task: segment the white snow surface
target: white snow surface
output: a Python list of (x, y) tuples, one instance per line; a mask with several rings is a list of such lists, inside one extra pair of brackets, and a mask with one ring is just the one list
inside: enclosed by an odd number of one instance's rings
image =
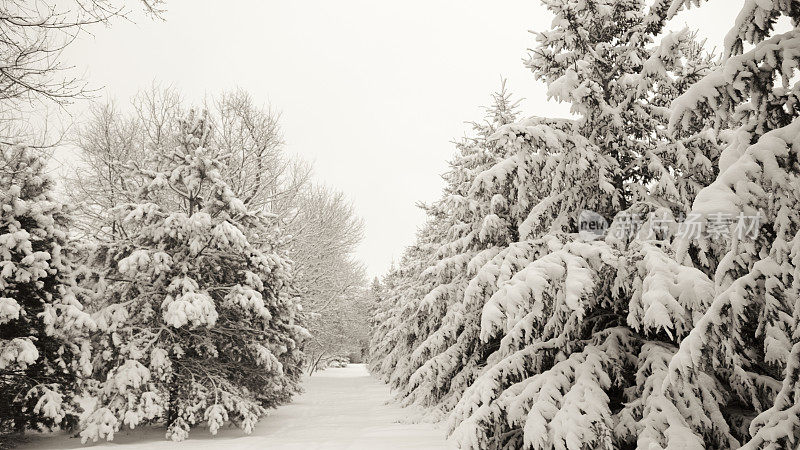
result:
[(206, 428), (193, 429), (187, 440), (179, 443), (165, 440), (163, 428), (122, 429), (111, 442), (101, 441), (95, 444), (81, 445), (79, 438), (69, 438), (61, 434), (29, 436), (17, 450), (74, 449), (80, 448), (128, 450), (161, 449), (183, 450), (196, 449), (304, 449), (423, 449), (450, 449), (455, 447), (445, 441), (445, 430), (428, 423), (412, 423), (407, 419), (416, 412), (390, 402), (391, 396), (388, 386), (371, 376), (363, 364), (351, 364), (344, 368), (329, 368), (310, 377), (304, 384), (306, 392), (299, 396), (290, 404), (279, 407), (259, 422), (251, 435), (244, 435), (239, 428), (223, 428), (213, 437)]

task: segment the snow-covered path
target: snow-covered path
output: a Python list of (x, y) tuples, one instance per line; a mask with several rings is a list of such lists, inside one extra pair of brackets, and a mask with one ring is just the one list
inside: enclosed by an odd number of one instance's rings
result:
[(416, 424), (400, 423), (410, 412), (394, 404), (386, 404), (390, 397), (389, 387), (369, 375), (364, 365), (351, 365), (345, 368), (333, 368), (317, 373), (303, 384), (307, 391), (290, 404), (280, 407), (262, 420), (251, 435), (246, 436), (237, 429), (222, 429), (215, 438), (204, 429), (194, 430), (187, 441), (178, 444), (164, 440), (163, 430), (134, 430), (120, 433), (113, 442), (83, 446), (78, 439), (52, 438), (34, 438), (21, 449), (115, 448), (119, 450), (164, 449), (265, 449), (352, 449), (356, 450), (387, 449), (448, 449), (443, 430), (426, 423)]

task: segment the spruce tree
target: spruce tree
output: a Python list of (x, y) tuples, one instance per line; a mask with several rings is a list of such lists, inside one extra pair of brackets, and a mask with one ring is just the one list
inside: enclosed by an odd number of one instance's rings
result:
[(435, 407), (441, 412), (449, 411), (465, 388), (477, 374), (478, 368), (486, 353), (486, 345), (478, 339), (475, 316), (481, 312), (467, 295), (476, 272), (514, 240), (513, 214), (521, 205), (508, 201), (515, 187), (512, 183), (504, 184), (501, 192), (485, 189), (486, 170), (509, 158), (515, 158), (520, 155), (502, 153), (490, 138), (500, 128), (515, 121), (517, 106), (503, 81), (501, 89), (492, 95), (492, 105), (486, 108), (486, 115), (483, 121), (473, 123), (472, 135), (457, 143), (458, 152), (450, 164), (451, 169), (444, 177), (447, 183), (441, 199), (433, 206), (445, 225), (445, 235), (439, 240), (435, 263), (423, 270), (422, 276), (434, 279), (435, 287), (424, 295), (417, 313), (419, 320), (427, 322), (431, 331), (419, 338), (410, 357), (411, 363), (398, 378), (409, 379), (405, 388), (407, 401)]
[[(571, 104), (576, 119), (557, 123), (530, 118), (499, 130), (498, 143), (528, 154), (521, 167), (497, 168), (504, 173), (532, 172), (539, 178), (525, 189), (531, 196), (525, 219), (517, 223), (520, 249), (515, 261), (501, 263), (513, 271), (502, 279), (482, 308), (480, 338), (487, 342), (499, 339), (499, 349), (486, 359), (487, 368), (466, 391), (449, 419), (455, 440), (467, 448), (615, 448), (632, 446), (649, 425), (646, 415), (653, 386), (664, 380), (667, 362), (706, 305), (711, 283), (701, 270), (680, 266), (670, 251), (678, 216), (687, 212), (693, 195), (712, 178), (718, 151), (712, 134), (696, 133), (679, 140), (670, 137), (667, 128), (669, 102), (710, 70), (711, 63), (688, 31), (668, 35), (654, 45), (663, 25), (664, 8), (647, 9), (642, 1), (601, 1), (567, 2), (554, 0), (543, 2), (555, 16), (552, 30), (537, 33), (537, 44), (528, 63), (537, 78), (547, 83), (551, 97)], [(611, 232), (599, 241), (583, 236), (579, 228), (583, 209), (611, 223)], [(709, 435), (710, 442), (728, 444)]]
[(372, 370), (382, 379), (395, 388), (402, 388), (408, 380), (402, 377), (403, 369), (409, 365), (409, 357), (418, 341), (418, 337), (430, 331), (420, 319), (417, 314), (424, 293), (433, 288), (432, 280), (421, 280), (418, 275), (435, 260), (436, 242), (441, 236), (441, 229), (435, 220), (428, 220), (423, 228), (419, 230), (416, 243), (407, 249), (398, 265), (384, 278), (384, 291), (377, 317), (381, 319), (386, 318), (372, 332)]
[[(712, 239), (707, 232), (700, 243), (680, 242), (676, 251), (688, 263), (696, 262), (697, 247), (716, 256), (712, 301), (670, 361), (664, 382), (656, 388), (661, 398), (657, 409), (652, 410), (653, 431), (639, 440), (640, 448), (702, 448), (711, 432), (729, 446), (756, 449), (795, 448), (800, 440), (800, 370), (800, 332), (798, 327), (800, 291), (800, 214), (796, 205), (800, 194), (800, 168), (798, 164), (798, 140), (800, 129), (796, 75), (800, 58), (800, 9), (795, 1), (746, 1), (725, 41), (725, 52), (722, 66), (697, 83), (674, 102), (670, 126), (675, 135), (683, 135), (709, 116), (720, 129), (732, 124), (729, 141), (719, 161), (719, 175), (711, 185), (700, 191), (692, 206), (693, 214), (721, 219), (719, 225), (728, 239)], [(711, 415), (705, 406), (709, 389), (720, 393), (714, 397), (722, 410)], [(684, 6), (694, 2), (675, 0), (668, 13), (673, 16)], [(782, 19), (790, 24), (780, 31)]]
[[(571, 104), (575, 120), (530, 118), (501, 126), (488, 138), (494, 160), (475, 175), (463, 203), (477, 212), (477, 234), (487, 247), (468, 246), (468, 264), (434, 279), (433, 294), (416, 303), (450, 309), (444, 315), (434, 313), (425, 326), (434, 328), (415, 343), (409, 360), (424, 361), (407, 383), (400, 375), (394, 381), (414, 399), (447, 399), (439, 404), (445, 410), (453, 408), (449, 425), (457, 443), (466, 448), (609, 448), (633, 445), (648, 424), (645, 416), (652, 387), (664, 378), (667, 361), (705, 307), (712, 284), (702, 270), (681, 266), (670, 251), (676, 219), (689, 210), (693, 196), (713, 178), (718, 151), (714, 133), (697, 132), (676, 140), (667, 132), (669, 102), (710, 71), (712, 64), (688, 31), (667, 35), (656, 45), (666, 11), (659, 4), (649, 12), (642, 1), (601, 1), (567, 2), (553, 0), (544, 2), (556, 17), (552, 30), (536, 34), (539, 42), (528, 64), (539, 79), (547, 83), (551, 97)], [(594, 242), (579, 234), (580, 211), (592, 210), (619, 231)], [(464, 212), (451, 206), (439, 209), (438, 217), (456, 224)], [(639, 222), (641, 231), (628, 232), (627, 228)], [(658, 220), (673, 223), (663, 231)], [(435, 268), (420, 275), (437, 274)], [(399, 373), (409, 372), (398, 364)]]
[[(485, 121), (473, 123), (473, 134), (457, 142), (458, 153), (450, 163), (450, 170), (443, 176), (447, 183), (441, 199), (427, 208), (430, 224), (424, 235), (429, 241), (426, 247), (431, 251), (426, 262), (404, 258), (399, 271), (394, 271), (385, 286), (388, 298), (398, 292), (394, 280), (399, 278), (415, 287), (394, 298), (405, 302), (402, 321), (395, 323), (391, 313), (381, 311), (379, 327), (375, 332), (386, 334), (386, 327), (396, 327), (399, 334), (408, 329), (415, 329), (408, 353), (402, 353), (392, 365), (389, 377), (406, 402), (438, 407), (443, 412), (447, 411), (476, 371), (476, 361), (481, 359), (480, 341), (471, 326), (472, 318), (480, 309), (468, 310), (464, 303), (464, 293), (474, 271), (497, 253), (498, 245), (511, 239), (507, 217), (509, 209), (502, 196), (484, 192), (472, 193), (477, 176), (506, 156), (496, 152), (488, 138), (499, 128), (516, 120), (515, 107), (504, 81), (500, 91), (493, 95), (493, 105), (487, 109)], [(405, 309), (411, 304), (416, 305), (411, 309)], [(415, 251), (410, 248), (408, 256)]]
[(65, 207), (54, 198), (53, 181), (46, 173), (46, 159), (31, 148), (2, 144), (0, 148), (0, 406), (0, 434), (59, 426), (67, 430), (76, 426), (80, 410), (75, 398), (81, 393), (82, 378), (92, 374), (90, 348), (86, 335), (97, 328), (77, 297), (68, 239), (69, 214)]

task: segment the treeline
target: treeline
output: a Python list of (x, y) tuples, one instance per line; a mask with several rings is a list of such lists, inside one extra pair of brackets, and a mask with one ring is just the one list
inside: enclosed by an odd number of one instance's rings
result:
[[(267, 410), (290, 400), (300, 389), (300, 374), (327, 358), (360, 351), (366, 331), (365, 282), (362, 266), (352, 255), (362, 236), (362, 224), (345, 195), (311, 182), (311, 166), (285, 153), (278, 112), (256, 105), (245, 91), (226, 92), (193, 106), (176, 89), (155, 86), (136, 95), (128, 105), (98, 104), (56, 143), (72, 143), (75, 156), (68, 174), (57, 187), (50, 158), (50, 136), (29, 117), (54, 104), (65, 106), (88, 92), (81, 80), (66, 78), (58, 50), (69, 44), (87, 27), (122, 16), (128, 11), (114, 1), (96, 0), (51, 3), (39, 0), (33, 3), (7, 2), (0, 6), (0, 25), (6, 37), (0, 48), (0, 235), (0, 446), (18, 441), (21, 432), (59, 428), (81, 435), (83, 441), (111, 440), (123, 427), (165, 426), (167, 439), (184, 440), (192, 428), (206, 426), (213, 435), (222, 427), (234, 425), (249, 433)], [(341, 329), (336, 321), (347, 314), (362, 318), (360, 327)], [(161, 0), (142, 1), (149, 14), (161, 14)]]
[(402, 401), (426, 406), (434, 418), (444, 420), (452, 440), (463, 448), (545, 449), (794, 448), (800, 438), (800, 269), (800, 174), (797, 70), (800, 56), (797, 3), (745, 1), (718, 62), (689, 31), (666, 33), (666, 22), (694, 1), (664, 0), (549, 0), (543, 2), (555, 18), (551, 29), (539, 33), (526, 64), (555, 100), (571, 104), (572, 119), (522, 117), (504, 86), (470, 136), (460, 141), (440, 199), (425, 207), (429, 218), (402, 259), (381, 281), (373, 324), (370, 367), (394, 387)]
[[(214, 434), (222, 425), (235, 424), (248, 433), (266, 410), (289, 400), (299, 389), (299, 378), (306, 360), (301, 350), (313, 341), (306, 322), (323, 332), (326, 324), (300, 308), (302, 302), (311, 311), (323, 301), (345, 309), (349, 298), (363, 292), (363, 277), (350, 253), (360, 238), (359, 221), (342, 197), (308, 184), (307, 167), (284, 160), (270, 114), (252, 107), (244, 93), (221, 97), (224, 107), (216, 114), (174, 106), (174, 116), (159, 116), (164, 122), (127, 120), (102, 106), (80, 135), (82, 158), (73, 177), (65, 183), (68, 205), (57, 196), (42, 153), (20, 145), (2, 145), (0, 235), (0, 374), (2, 378), (0, 425), (4, 433), (51, 427), (79, 430), (84, 440), (111, 439), (119, 429), (153, 423), (167, 425), (167, 437), (182, 441), (192, 427), (203, 423)], [(292, 258), (296, 251), (333, 265), (324, 271)], [(329, 199), (325, 220), (314, 220), (320, 196)], [(347, 287), (340, 287), (339, 273), (347, 274)], [(310, 237), (303, 234), (309, 222), (315, 224)], [(331, 230), (348, 229), (347, 240)]]

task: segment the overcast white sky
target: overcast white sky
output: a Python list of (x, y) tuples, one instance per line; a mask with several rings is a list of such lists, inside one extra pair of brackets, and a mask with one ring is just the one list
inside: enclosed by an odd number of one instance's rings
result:
[[(423, 1), (390, 2), (370, 0), (320, 1), (168, 0), (166, 22), (137, 19), (137, 23), (118, 23), (108, 29), (95, 29), (68, 49), (64, 59), (77, 67), (94, 87), (103, 87), (102, 95), (125, 103), (136, 91), (156, 80), (179, 87), (191, 100), (237, 86), (246, 89), (259, 102), (269, 103), (281, 111), (288, 151), (315, 162), (315, 179), (347, 193), (366, 222), (366, 235), (357, 255), (366, 263), (371, 275), (381, 275), (412, 241), (424, 215), (413, 205), (418, 201), (433, 201), (442, 187), (440, 176), (455, 148), (449, 143), (468, 129), (464, 122), (482, 118), (479, 106), (487, 104), (489, 94), (499, 86), (502, 74), (517, 97), (524, 97), (523, 113), (563, 117), (568, 108), (546, 102), (544, 87), (536, 82), (520, 61), (535, 41), (528, 31), (548, 29), (551, 18), (537, 0)], [(673, 20), (673, 27), (692, 26), (719, 47), (742, 0), (711, 0), (706, 6)]]

